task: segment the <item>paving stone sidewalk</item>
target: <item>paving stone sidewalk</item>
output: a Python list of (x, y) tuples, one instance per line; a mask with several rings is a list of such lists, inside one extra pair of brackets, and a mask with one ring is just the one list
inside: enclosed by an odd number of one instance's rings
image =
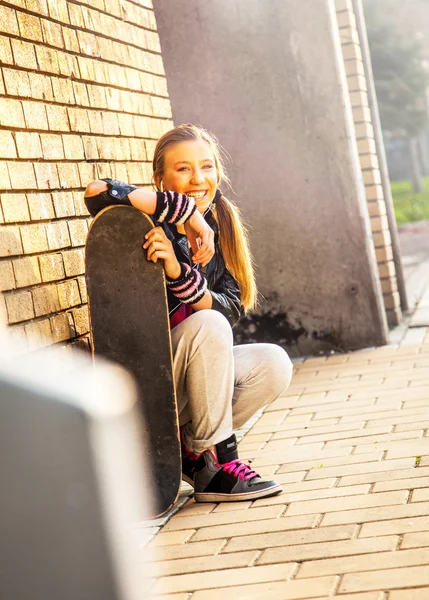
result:
[[(295, 376), (287, 395), (268, 408), (240, 442), (240, 455), (263, 475), (272, 476), (283, 484), (283, 493), (276, 497), (241, 503), (199, 504), (190, 499), (142, 551), (142, 573), (151, 596), (159, 600), (261, 600), (324, 599), (336, 597), (346, 600), (428, 600), (429, 593), (429, 333), (428, 329), (421, 344), (371, 349), (348, 354), (308, 359), (295, 365)], [(144, 563), (148, 550), (152, 553), (152, 562)]]

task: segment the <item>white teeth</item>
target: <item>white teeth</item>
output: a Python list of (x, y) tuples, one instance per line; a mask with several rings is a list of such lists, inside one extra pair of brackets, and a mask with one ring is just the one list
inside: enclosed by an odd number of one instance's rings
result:
[(205, 194), (205, 192), (190, 192), (186, 195), (196, 198), (200, 198), (204, 196)]

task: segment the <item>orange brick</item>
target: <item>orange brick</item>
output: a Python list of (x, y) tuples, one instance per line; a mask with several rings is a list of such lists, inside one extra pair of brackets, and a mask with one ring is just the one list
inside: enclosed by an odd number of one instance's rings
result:
[(43, 37), (40, 19), (37, 17), (27, 14), (28, 13), (17, 12), (17, 16), (19, 25), (20, 33), (22, 37), (40, 42), (43, 42)]
[(75, 216), (75, 210), (72, 192), (64, 191), (60, 192), (54, 192), (52, 195), (55, 211), (56, 217), (59, 218), (71, 216)]
[(32, 163), (22, 162), (8, 162), (7, 164), (12, 188), (17, 189), (26, 189), (33, 188), (37, 187), (34, 169)]
[(204, 515), (192, 515), (188, 517), (174, 518), (164, 527), (164, 531), (172, 531), (176, 530), (189, 529), (191, 525), (197, 528), (236, 523), (238, 527), (240, 523), (260, 520), (264, 518), (269, 519), (279, 517), (283, 511), (283, 507), (274, 506), (272, 507), (264, 507), (260, 509), (255, 508), (250, 511), (244, 510), (235, 510), (224, 512), (214, 512)]
[(41, 142), (42, 146), (43, 156), (46, 160), (56, 160), (64, 158), (64, 151), (62, 141), (62, 137), (57, 134), (40, 134)]
[(90, 111), (89, 114), (91, 133), (98, 134), (103, 134), (103, 124), (102, 113), (98, 111)]
[[(279, 600), (284, 599), (293, 600), (297, 599), (308, 600), (315, 598), (322, 600), (327, 600), (327, 596), (331, 597), (338, 583), (338, 577), (326, 577), (324, 578), (315, 578), (303, 580), (285, 581), (275, 581), (268, 583), (256, 583), (252, 585), (243, 585), (232, 587), (226, 587), (197, 591), (192, 595), (194, 600), (218, 600), (220, 594), (233, 598), (244, 598), (248, 600)], [(344, 600), (376, 600), (374, 599), (352, 598), (344, 596)], [(223, 581), (223, 585), (228, 582)], [(321, 594), (325, 597), (322, 599)]]
[(183, 544), (164, 546), (151, 548), (151, 553), (143, 553), (142, 560), (145, 562), (152, 562), (156, 560), (160, 560), (171, 561), (177, 559), (181, 559), (217, 555), (224, 545), (226, 540), (209, 540), (211, 541), (199, 542), (194, 542), (191, 544)]
[(71, 80), (62, 78), (51, 78), (52, 86), (55, 100), (60, 103), (70, 104), (74, 104), (75, 100), (74, 97), (73, 86)]
[(0, 124), (5, 127), (15, 127), (22, 128), (23, 123), (24, 119), (24, 115), (21, 102), (18, 100), (6, 98), (0, 98)]
[(49, 123), (49, 129), (52, 131), (69, 131), (70, 127), (68, 118), (67, 109), (66, 107), (54, 105), (46, 105), (47, 118)]
[[(63, 279), (65, 277), (65, 273), (61, 254), (51, 254), (47, 255), (43, 255), (38, 257), (40, 268), (41, 275), (43, 282), (47, 282), (59, 280)], [(61, 301), (61, 297), (62, 299), (60, 288), (58, 289), (61, 307), (63, 308)]]
[(42, 220), (53, 219), (55, 215), (53, 208), (52, 199), (50, 194), (35, 193), (33, 194), (27, 194), (27, 200), (31, 216), (31, 220)]
[(70, 21), (67, 8), (67, 4), (66, 0), (47, 0), (49, 15), (52, 19), (59, 21), (63, 23), (70, 23)]
[(393, 591), (389, 593), (389, 600), (426, 600), (427, 596), (428, 589), (426, 586), (425, 588), (409, 589), (401, 591)]
[(82, 277), (82, 276), (77, 278), (82, 303), (86, 303), (88, 300), (87, 293), (87, 289), (85, 277)]
[(58, 24), (44, 19), (41, 23), (42, 23), (42, 27), (43, 33), (45, 39), (45, 43), (49, 44), (50, 46), (54, 46), (60, 48), (64, 48), (64, 40), (62, 34), (62, 27)]
[(68, 225), (70, 233), (71, 240), (73, 246), (82, 246), (85, 244), (88, 228), (86, 220), (79, 219), (81, 220), (72, 220), (68, 222)]
[(32, 292), (35, 314), (36, 316), (40, 316), (56, 312), (60, 310), (60, 304), (58, 294), (57, 286), (53, 285), (49, 285), (32, 288)]
[(164, 561), (157, 563), (157, 567), (161, 575), (166, 576), (176, 575), (190, 573), (194, 573), (224, 569), (233, 568), (245, 567), (250, 565), (257, 555), (255, 551), (236, 553), (225, 555), (199, 557), (192, 560), (185, 558), (172, 561)]
[(57, 166), (59, 176), (60, 186), (63, 188), (78, 188), (82, 187), (79, 172), (78, 166), (73, 163), (58, 163)]
[(17, 144), (18, 156), (21, 158), (43, 158), (42, 149), (40, 141), (40, 137), (38, 133), (26, 132), (18, 132), (15, 134), (16, 146)]
[[(121, 135), (130, 136), (134, 136), (134, 127), (133, 116), (129, 114), (123, 113), (118, 113), (118, 121)], [(139, 143), (144, 144), (143, 141)]]
[[(305, 544), (290, 546), (271, 548), (265, 549), (257, 562), (257, 565), (278, 563), (292, 561), (292, 560), (301, 562), (316, 559), (326, 559), (329, 557), (352, 556), (357, 559), (362, 554), (396, 550), (399, 538), (394, 535), (377, 538), (357, 539), (328, 542), (312, 544)], [(329, 574), (323, 572), (318, 573), (317, 570), (310, 570), (307, 564), (302, 566), (299, 573), (298, 577), (307, 577)], [(328, 573), (335, 574), (345, 572), (340, 570), (335, 573)], [(307, 569), (303, 568), (307, 565)]]
[(5, 297), (8, 319), (9, 323), (15, 323), (31, 319), (34, 317), (34, 311), (31, 293), (27, 291), (23, 292), (18, 292), (6, 295)]
[(90, 106), (88, 94), (87, 87), (85, 83), (73, 81), (73, 89), (76, 102), (77, 105), (88, 107)]
[(61, 309), (68, 309), (81, 304), (81, 299), (77, 280), (73, 279), (74, 280), (68, 280), (58, 285), (58, 291)]
[(70, 329), (69, 321), (67, 315), (63, 314), (59, 314), (50, 318), (50, 324), (52, 332), (52, 339), (54, 343), (68, 340), (72, 336), (72, 332)]
[(401, 544), (401, 549), (413, 548), (428, 547), (429, 545), (429, 532), (417, 532), (415, 533), (406, 533), (403, 537)]
[(57, 52), (54, 50), (45, 46), (37, 46), (35, 47), (37, 59), (39, 66), (40, 70), (48, 73), (52, 73), (58, 75), (60, 74), (60, 70)]
[(361, 495), (356, 496), (304, 501), (292, 503), (287, 510), (287, 516), (302, 514), (327, 513), (357, 509), (368, 508), (401, 504), (406, 504), (408, 497), (408, 490), (400, 490), (400, 491)]
[(88, 113), (85, 109), (69, 108), (68, 112), (70, 123), (71, 130), (77, 132), (81, 133), (90, 132), (91, 130), (88, 117)]
[[(36, 129), (45, 130), (49, 129), (48, 122), (46, 114), (45, 105), (39, 102), (23, 101), (22, 104), (24, 112), (25, 117), (25, 121), (27, 128), (32, 129)], [(21, 126), (22, 128), (22, 121)]]
[(43, 225), (34, 224), (30, 225), (25, 225), (21, 227), (21, 234), (23, 247), (25, 253), (33, 253), (42, 252), (48, 250), (48, 246), (45, 229)]
[(76, 335), (79, 336), (83, 335), (89, 332), (90, 329), (89, 324), (89, 319), (88, 306), (81, 306), (83, 307), (73, 309), (72, 311), (75, 327)]
[(329, 558), (322, 560), (317, 560), (305, 563), (301, 567), (297, 577), (315, 577), (340, 573), (349, 573), (361, 571), (372, 571), (380, 569), (389, 568), (394, 569), (400, 567), (413, 566), (427, 563), (429, 551), (420, 551), (412, 550), (402, 551), (394, 552), (381, 552), (375, 555), (373, 553), (360, 556), (350, 556), (346, 558)]
[(71, 246), (71, 244), (68, 227), (66, 221), (58, 221), (46, 225), (46, 230), (49, 248), (51, 250), (55, 250), (65, 248)]
[(295, 563), (287, 563), (282, 565), (229, 569), (214, 572), (208, 571), (196, 574), (162, 577), (151, 590), (154, 593), (175, 593), (183, 591), (193, 591), (203, 589), (211, 589), (223, 587), (227, 581), (230, 586), (242, 586), (246, 584), (265, 582), (281, 581), (283, 582), (291, 576), (295, 568)]
[(6, 33), (15, 35), (19, 35), (18, 21), (17, 20), (16, 11), (8, 7), (4, 6), (0, 6), (0, 31)]
[(5, 291), (14, 289), (16, 287), (14, 273), (11, 261), (6, 261), (2, 260), (4, 261), (0, 261), (0, 291)]
[(72, 4), (68, 6), (69, 12), (70, 23), (75, 26), (78, 27), (84, 27), (85, 25), (83, 20), (82, 11), (82, 7), (79, 5)]
[[(96, 163), (79, 163), (78, 166), (80, 181), (82, 182), (82, 186), (86, 186), (87, 183), (94, 180), (99, 178), (99, 176)], [(86, 209), (83, 214), (87, 214)], [(110, 174), (113, 175), (113, 171), (111, 171)], [(119, 178), (115, 176), (116, 180)]]
[(56, 163), (34, 163), (34, 169), (36, 174), (37, 184), (38, 189), (49, 189), (58, 188), (60, 184), (58, 171)]
[(326, 514), (323, 519), (321, 525), (326, 526), (338, 525), (352, 523), (365, 523), (359, 537), (365, 537), (364, 531), (369, 522), (376, 521), (380, 521), (383, 519), (398, 519), (406, 517), (414, 517), (426, 514), (428, 503), (421, 502), (412, 504), (388, 506), (346, 511)]
[(67, 135), (63, 137), (63, 141), (65, 153), (66, 158), (74, 160), (84, 160), (85, 156), (82, 142), (81, 137), (77, 135)]
[(118, 119), (116, 113), (105, 113), (102, 113), (103, 131), (105, 135), (111, 135), (115, 136), (120, 134)]
[(373, 488), (373, 492), (388, 491), (398, 490), (403, 489), (407, 489), (424, 488), (429, 487), (429, 477), (420, 477), (416, 476), (415, 478), (407, 478), (396, 480), (392, 480), (377, 482)]
[(68, 277), (72, 277), (83, 274), (85, 270), (84, 259), (84, 251), (79, 249), (63, 252), (63, 257), (66, 275)]
[(84, 148), (85, 158), (87, 160), (97, 160), (99, 157), (96, 140), (98, 139), (93, 136), (82, 136), (82, 140)]
[(429, 499), (429, 488), (425, 488), (427, 489), (420, 489), (414, 490), (413, 494), (412, 495), (412, 502), (417, 502), (428, 501)]
[(25, 194), (1, 194), (1, 203), (5, 222), (17, 222), (28, 221), (30, 218)]
[(29, 323), (25, 325), (25, 332), (28, 342), (28, 346), (30, 351), (34, 351), (47, 346), (52, 343), (52, 333), (49, 319), (44, 319), (42, 320), (34, 321)]
[(359, 572), (351, 574), (346, 574), (343, 578), (339, 588), (339, 593), (354, 592), (372, 590), (387, 590), (401, 588), (411, 588), (423, 585), (429, 585), (429, 570), (426, 566), (412, 566), (403, 568), (389, 569), (366, 572)]
[(2, 68), (6, 92), (10, 96), (22, 96), (24, 99), (31, 95), (30, 85), (30, 81), (28, 75), (26, 71), (19, 71), (16, 69), (10, 69)]
[(75, 30), (70, 28), (64, 27), (62, 32), (64, 40), (65, 48), (69, 51), (73, 52), (80, 53), (79, 44), (77, 38), (77, 34)]
[(41, 15), (48, 16), (49, 14), (48, 8), (46, 0), (26, 0), (26, 3), (27, 9), (33, 12), (37, 13)]
[(17, 287), (27, 287), (41, 282), (39, 264), (36, 256), (29, 256), (13, 261), (13, 269), (15, 273), (15, 278)]
[[(0, 62), (4, 64), (13, 64), (13, 57), (11, 47), (11, 41), (6, 36), (0, 36)], [(14, 41), (16, 40), (11, 40)]]
[(0, 228), (0, 257), (12, 256), (22, 254), (23, 249), (21, 240), (20, 231), (18, 227), (14, 226), (7, 226), (3, 225)]

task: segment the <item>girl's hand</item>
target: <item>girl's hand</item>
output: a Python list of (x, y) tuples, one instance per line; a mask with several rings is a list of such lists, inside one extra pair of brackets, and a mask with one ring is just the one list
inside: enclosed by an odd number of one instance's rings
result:
[(163, 263), (164, 269), (167, 276), (171, 279), (176, 279), (180, 276), (181, 268), (173, 249), (172, 243), (168, 240), (162, 227), (155, 227), (148, 232), (145, 236), (145, 242), (142, 248), (147, 250), (147, 259), (155, 263), (160, 259)]
[(196, 210), (184, 225), (185, 232), (192, 249), (193, 255), (192, 259), (194, 263), (200, 263), (204, 266), (207, 265), (214, 254), (214, 232), (204, 219), (202, 215)]

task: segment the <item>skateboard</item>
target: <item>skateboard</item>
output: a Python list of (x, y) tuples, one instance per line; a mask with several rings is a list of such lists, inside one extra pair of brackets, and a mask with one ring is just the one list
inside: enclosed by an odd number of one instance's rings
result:
[(142, 247), (145, 234), (154, 227), (150, 218), (133, 207), (125, 206), (114, 206), (103, 209), (92, 221), (86, 243), (86, 278), (94, 354), (103, 356), (122, 365), (134, 375), (139, 389), (139, 400), (144, 422), (143, 441), (146, 460), (151, 478), (147, 485), (153, 495), (154, 516), (160, 516), (169, 510), (177, 498), (181, 482), (181, 456), (177, 408), (172, 367), (172, 353), (164, 272), (161, 262), (154, 263), (147, 260), (145, 251)]

